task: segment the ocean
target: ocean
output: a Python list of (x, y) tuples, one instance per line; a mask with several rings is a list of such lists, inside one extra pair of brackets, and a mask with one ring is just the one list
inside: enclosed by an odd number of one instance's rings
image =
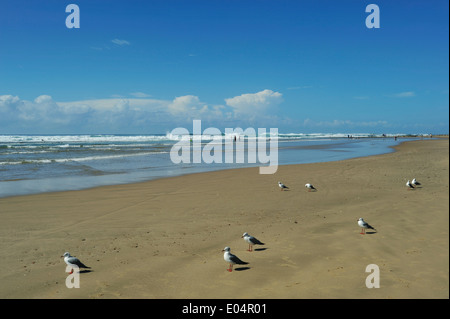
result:
[[(249, 156), (242, 164), (235, 160), (225, 163), (225, 159), (208, 164), (204, 160), (194, 164), (192, 155), (190, 163), (174, 163), (170, 155), (172, 149), (182, 141), (186, 142), (192, 154), (213, 147), (216, 153), (233, 143), (234, 136), (223, 136), (218, 140), (212, 136), (178, 136), (167, 133), (151, 135), (0, 135), (0, 197), (41, 193), (48, 192), (85, 189), (98, 186), (130, 183), (200, 172), (254, 166), (268, 166), (260, 161), (249, 163)], [(393, 135), (387, 136), (368, 134), (347, 134), (312, 134), (290, 133), (267, 138), (265, 154), (269, 154), (270, 139), (277, 138), (278, 165), (333, 161), (392, 152), (392, 146), (399, 144), (404, 138), (394, 139)], [(256, 137), (237, 137), (244, 147), (243, 152), (248, 152)]]

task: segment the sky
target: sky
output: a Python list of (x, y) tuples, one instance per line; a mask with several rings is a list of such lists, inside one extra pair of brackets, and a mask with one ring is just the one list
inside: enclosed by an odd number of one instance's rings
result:
[[(0, 0), (0, 134), (164, 134), (180, 126), (192, 132), (192, 120), (202, 120), (202, 128), (278, 128), (279, 133), (332, 133), (449, 134), (449, 0), (369, 0), (141, 0), (68, 0)], [(65, 12), (70, 3), (79, 7), (79, 28), (67, 28), (66, 21), (73, 11)], [(375, 12), (365, 10), (370, 3), (379, 7), (379, 28), (367, 28), (366, 19)]]

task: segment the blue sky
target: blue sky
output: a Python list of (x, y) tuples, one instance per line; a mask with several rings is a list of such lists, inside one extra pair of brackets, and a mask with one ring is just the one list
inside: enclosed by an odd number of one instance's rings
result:
[[(201, 119), (204, 127), (278, 128), (279, 132), (390, 133), (449, 133), (449, 99), (449, 4), (447, 0), (422, 1), (296, 0), (181, 0), (111, 1), (81, 0), (50, 0), (34, 1), (13, 0), (0, 2), (0, 134), (35, 133), (39, 134), (114, 133), (150, 134), (167, 132), (177, 127), (192, 129), (192, 119)], [(367, 29), (365, 8), (372, 2), (380, 7), (380, 28)], [(80, 9), (80, 29), (66, 28), (66, 5), (76, 3)]]

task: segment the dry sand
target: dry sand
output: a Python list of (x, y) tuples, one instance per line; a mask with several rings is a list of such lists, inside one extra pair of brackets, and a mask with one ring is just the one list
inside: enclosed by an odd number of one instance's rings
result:
[[(335, 162), (281, 166), (275, 175), (259, 175), (257, 167), (196, 174), (141, 183), (0, 199), (0, 298), (227, 298), (449, 298), (449, 139), (412, 141), (401, 144), (394, 153)], [(61, 255), (66, 251), (80, 258), (93, 271), (80, 273), (80, 288), (68, 289), (65, 284), (67, 275)], [(232, 252), (250, 264), (228, 273), (221, 249), (229, 245)], [(365, 284), (368, 264), (377, 264), (380, 270), (380, 288), (368, 289)], [(241, 237), (245, 231), (266, 243), (262, 250), (247, 252), (247, 246)], [(378, 230), (362, 236), (356, 221), (361, 216)], [(405, 188), (406, 181), (415, 177), (423, 186), (412, 191)], [(318, 192), (308, 192), (304, 185), (308, 182), (316, 186)], [(282, 192), (277, 185), (279, 180), (291, 188)]]

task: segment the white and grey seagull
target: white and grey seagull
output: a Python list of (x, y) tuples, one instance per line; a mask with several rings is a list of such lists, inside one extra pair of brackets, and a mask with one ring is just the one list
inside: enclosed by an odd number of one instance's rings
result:
[(365, 230), (368, 229), (372, 229), (376, 231), (377, 230), (362, 219), (364, 218), (359, 218), (358, 220), (358, 224), (362, 229), (361, 228), (361, 233), (359, 234), (365, 234)]
[(227, 271), (232, 272), (233, 265), (237, 264), (240, 265), (245, 265), (249, 263), (243, 261), (236, 256), (230, 253), (230, 247), (226, 246), (222, 251), (224, 251), (224, 260), (229, 263), (229, 267), (227, 270)]
[[(73, 256), (71, 256), (69, 252), (65, 252), (61, 257), (64, 257), (64, 260), (67, 265), (72, 266), (76, 266), (79, 268), (84, 268), (88, 269), (92, 268), (85, 265), (77, 258)], [(73, 267), (70, 273), (71, 275), (73, 272)]]
[(253, 250), (253, 245), (264, 245), (264, 243), (263, 243), (256, 238), (250, 235), (246, 232), (242, 235), (242, 237), (249, 245), (248, 251), (252, 252)]
[(406, 185), (408, 188), (409, 189), (414, 189), (415, 188), (411, 182), (410, 181), (409, 179), (406, 184)]
[(289, 189), (289, 187), (288, 187), (279, 181), (278, 184), (279, 186), (281, 191), (283, 191), (285, 189)]
[(416, 180), (416, 179), (415, 177), (412, 181), (412, 184), (416, 186), (421, 185), (421, 183)]
[(314, 190), (315, 192), (317, 190), (312, 184), (308, 183), (304, 185), (306, 186), (304, 187), (308, 188), (308, 191)]

